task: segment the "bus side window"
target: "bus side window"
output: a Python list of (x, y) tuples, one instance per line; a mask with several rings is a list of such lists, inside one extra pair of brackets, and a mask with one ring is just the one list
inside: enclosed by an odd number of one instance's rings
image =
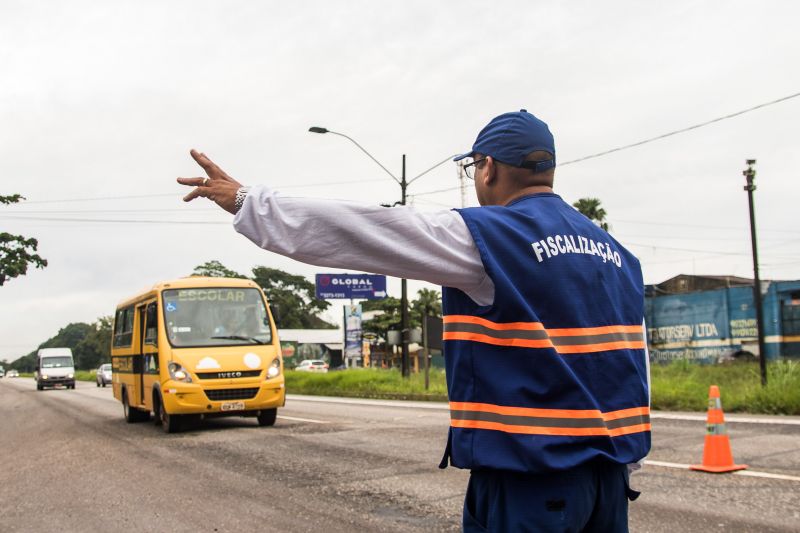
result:
[(145, 315), (146, 319), (145, 339), (144, 340), (145, 344), (157, 345), (158, 332), (157, 323), (158, 325), (157, 308), (157, 304), (154, 302), (148, 304)]
[(114, 328), (113, 347), (126, 347), (130, 346), (132, 341), (133, 321), (133, 307), (129, 305), (129, 307), (117, 310), (114, 322)]

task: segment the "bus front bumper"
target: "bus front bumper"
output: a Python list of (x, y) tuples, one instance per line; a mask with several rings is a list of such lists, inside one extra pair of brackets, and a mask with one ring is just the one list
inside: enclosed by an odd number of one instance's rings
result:
[(221, 413), (232, 414), (249, 412), (282, 407), (285, 403), (285, 385), (281, 377), (272, 380), (255, 383), (237, 383), (235, 387), (229, 385), (224, 387), (219, 386), (179, 383), (170, 380), (162, 386), (162, 397), (166, 411), (170, 414), (202, 414)]

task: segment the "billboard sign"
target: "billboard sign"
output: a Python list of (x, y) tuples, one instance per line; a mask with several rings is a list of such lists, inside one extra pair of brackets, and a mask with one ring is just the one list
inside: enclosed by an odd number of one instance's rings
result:
[(381, 299), (386, 298), (386, 276), (369, 274), (316, 274), (315, 280), (316, 290), (316, 298), (321, 300), (332, 299)]
[(344, 352), (343, 354), (345, 358), (361, 358), (362, 354), (362, 310), (360, 304), (344, 305), (344, 317), (345, 333)]

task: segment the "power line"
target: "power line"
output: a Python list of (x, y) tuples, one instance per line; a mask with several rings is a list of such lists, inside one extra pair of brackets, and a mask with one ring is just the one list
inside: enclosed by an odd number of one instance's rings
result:
[(426, 191), (421, 193), (417, 193), (408, 195), (409, 197), (422, 196), (434, 194), (451, 191), (460, 189), (460, 185), (458, 186), (452, 187), (431, 191)]
[(0, 215), (0, 219), (12, 219), (21, 220), (44, 221), (69, 222), (111, 223), (171, 224), (204, 225), (230, 225), (230, 222), (218, 221), (190, 221), (168, 220), (127, 219), (105, 219), (83, 218), (38, 217), (7, 215)]
[[(59, 214), (75, 214), (98, 213), (180, 213), (206, 211), (207, 212), (219, 212), (219, 208), (195, 208), (190, 211), (186, 210), (179, 211), (174, 208), (165, 208), (161, 209), (96, 209), (74, 210), (17, 210), (9, 211), (10, 216), (22, 214), (26, 215)], [(1, 216), (7, 216), (4, 214)]]
[(764, 103), (701, 123), (663, 134), (637, 142), (581, 157), (558, 164), (558, 166), (563, 166), (610, 154), (616, 152), (635, 147), (683, 133), (738, 116), (759, 109), (789, 100), (794, 98), (800, 96), (800, 93), (796, 93), (768, 102)]
[(656, 250), (662, 250), (681, 251), (703, 253), (712, 253), (715, 255), (748, 255), (748, 252), (741, 252), (719, 251), (705, 250), (685, 248), (661, 246), (656, 246), (649, 244), (633, 243), (627, 242), (625, 246), (635, 246), (644, 248), (648, 248)]
[(175, 197), (179, 196), (179, 193), (161, 193), (157, 194), (137, 195), (106, 196), (104, 197), (76, 198), (67, 199), (45, 200), (24, 200), (20, 205), (34, 204), (53, 203), (78, 202), (89, 201), (121, 200), (124, 199), (135, 199), (161, 197)]
[[(59, 199), (49, 200), (26, 200), (17, 205), (53, 203), (79, 202), (94, 201), (121, 200), (163, 197), (167, 197), (180, 198), (186, 193), (181, 191), (173, 193), (163, 193), (139, 195), (126, 195), (95, 197)], [(361, 179), (357, 180), (353, 180), (333, 182), (322, 182), (307, 184), (281, 185), (271, 186), (275, 189), (279, 188), (282, 189), (303, 188), (327, 186), (332, 186), (372, 182), (385, 182), (385, 179)]]
[[(615, 219), (615, 223), (620, 222), (636, 224), (675, 227), (700, 228), (704, 229), (713, 229), (732, 230), (746, 232), (748, 228), (744, 227), (724, 226), (714, 226), (703, 224), (689, 224), (674, 222), (661, 222), (643, 221), (624, 219)], [(759, 228), (759, 232), (774, 232), (798, 234), (796, 230), (774, 229), (769, 229)]]

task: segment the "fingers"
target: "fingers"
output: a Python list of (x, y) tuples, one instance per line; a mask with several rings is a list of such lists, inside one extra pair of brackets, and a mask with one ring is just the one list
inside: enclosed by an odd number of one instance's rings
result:
[(216, 165), (204, 154), (194, 149), (190, 149), (190, 154), (195, 161), (208, 173), (213, 170)]
[(190, 153), (193, 158), (206, 172), (211, 179), (220, 179), (228, 181), (234, 181), (231, 177), (215, 163), (211, 160), (205, 154), (194, 149), (190, 149)]
[(194, 189), (183, 198), (184, 202), (189, 202), (195, 199), (196, 198), (205, 196), (202, 189), (198, 187)]
[(178, 183), (183, 185), (192, 186), (198, 187), (206, 184), (205, 182), (208, 178), (199, 177), (185, 178), (180, 177), (176, 179)]

